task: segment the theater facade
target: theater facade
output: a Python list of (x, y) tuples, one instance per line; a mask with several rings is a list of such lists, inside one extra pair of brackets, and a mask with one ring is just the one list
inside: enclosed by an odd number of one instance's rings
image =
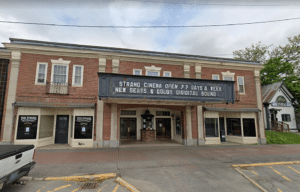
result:
[(11, 38), (9, 43), (3, 43), (6, 50), (10, 52), (10, 60), (8, 68), (7, 89), (5, 97), (0, 141), (3, 143), (12, 142), (16, 144), (33, 144), (39, 147), (52, 144), (68, 144), (72, 147), (119, 147), (124, 141), (139, 141), (150, 144), (160, 140), (177, 142), (187, 146), (213, 144), (220, 144), (227, 141), (246, 144), (261, 143), (266, 144), (263, 119), (261, 90), (259, 74), (262, 67), (259, 63), (247, 61), (240, 61), (226, 58), (206, 57), (201, 56), (105, 47), (80, 45)]

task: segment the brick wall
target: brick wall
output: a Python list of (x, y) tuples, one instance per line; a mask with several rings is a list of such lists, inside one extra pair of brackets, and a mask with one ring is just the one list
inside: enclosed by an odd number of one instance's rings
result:
[(146, 75), (146, 71), (145, 66), (149, 66), (150, 68), (153, 64), (156, 67), (161, 67), (160, 76), (163, 76), (163, 71), (171, 71), (172, 73), (172, 77), (183, 77), (183, 66), (175, 65), (156, 64), (143, 62), (125, 61), (120, 60), (119, 67), (119, 73), (122, 74), (128, 74), (132, 75), (133, 73), (133, 69), (142, 69), (142, 75)]
[[(257, 102), (255, 86), (254, 75), (253, 71), (243, 70), (235, 70), (229, 69), (223, 68), (225, 69), (211, 68), (203, 67), (202, 70), (202, 79), (212, 79), (212, 74), (216, 74), (220, 76), (220, 80), (224, 79), (221, 72), (225, 72), (230, 71), (231, 73), (235, 73), (234, 77), (234, 81), (237, 81), (237, 76), (244, 76), (245, 91), (244, 95), (240, 94), (240, 101), (237, 101), (233, 104), (205, 104), (205, 106), (221, 107), (240, 108), (257, 108)], [(237, 83), (235, 83), (235, 90), (237, 90)]]
[[(63, 103), (96, 103), (97, 99), (98, 89), (98, 77), (97, 73), (98, 69), (98, 59), (92, 58), (67, 57), (32, 54), (22, 53), (22, 56), (20, 64), (18, 81), (17, 88), (17, 101), (32, 102), (40, 102)], [(47, 73), (47, 82), (51, 82), (51, 74), (52, 66), (51, 59), (58, 60), (59, 58), (70, 61), (68, 75), (69, 91), (69, 95), (46, 94), (46, 85), (35, 85), (37, 65), (38, 62), (48, 62)], [(83, 82), (83, 87), (72, 87), (73, 69), (73, 65), (84, 65)]]
[(111, 104), (104, 103), (103, 108), (103, 140), (110, 140), (111, 132)]
[(192, 127), (192, 137), (193, 139), (197, 139), (198, 137), (198, 129), (197, 114), (197, 106), (193, 106), (191, 107), (191, 111)]

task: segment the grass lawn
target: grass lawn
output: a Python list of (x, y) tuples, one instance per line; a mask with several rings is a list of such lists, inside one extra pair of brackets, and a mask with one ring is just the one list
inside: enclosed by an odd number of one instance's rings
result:
[(267, 130), (265, 131), (266, 135), (267, 144), (300, 144), (300, 135), (299, 135), (292, 133), (284, 133), (280, 132), (268, 131)]

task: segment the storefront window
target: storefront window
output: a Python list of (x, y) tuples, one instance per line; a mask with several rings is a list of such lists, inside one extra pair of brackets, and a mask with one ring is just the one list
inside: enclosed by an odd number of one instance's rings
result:
[(40, 122), (39, 135), (39, 139), (51, 137), (53, 137), (54, 118), (54, 115), (41, 115)]
[(75, 132), (74, 139), (92, 139), (92, 131), (93, 117), (91, 116), (75, 116)]
[(219, 136), (218, 125), (218, 119), (216, 118), (205, 118), (205, 129), (206, 137), (217, 137)]
[(256, 135), (255, 128), (255, 120), (252, 118), (243, 118), (243, 126), (244, 136), (253, 137), (257, 136)]
[(227, 118), (226, 121), (227, 119), (226, 123), (227, 121), (227, 135), (230, 135), (241, 136), (241, 123), (240, 118)]
[(18, 128), (17, 135), (17, 139), (36, 139), (37, 131), (38, 120), (38, 116), (19, 116)]

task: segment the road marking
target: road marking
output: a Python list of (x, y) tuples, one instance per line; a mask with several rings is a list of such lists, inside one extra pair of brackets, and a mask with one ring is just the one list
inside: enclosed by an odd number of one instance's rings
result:
[(232, 167), (248, 167), (261, 166), (276, 165), (280, 165), (295, 164), (300, 164), (300, 161), (287, 161), (283, 162), (278, 162), (264, 163), (248, 164), (240, 164), (232, 165)]
[(251, 170), (253, 174), (259, 175), (255, 172), (255, 171)]
[(72, 184), (67, 184), (69, 185), (66, 185), (56, 188), (52, 191), (48, 191), (48, 192), (52, 192), (57, 191), (61, 189), (63, 189), (67, 187), (70, 187), (71, 185)]
[(106, 184), (97, 191), (99, 192), (108, 184)]
[(289, 166), (287, 167), (291, 169), (294, 171), (299, 174), (300, 174), (300, 172)]
[(278, 192), (284, 192), (278, 188), (277, 187)]
[(261, 190), (264, 192), (268, 192), (268, 190), (267, 190), (260, 185), (250, 178), (245, 174), (237, 168), (233, 168), (240, 173), (242, 175), (256, 186)]
[(276, 173), (280, 175), (282, 174), (276, 170), (271, 166), (269, 167)]
[(71, 192), (75, 192), (79, 190), (81, 188), (78, 188), (74, 190)]
[(119, 187), (119, 185), (117, 185), (112, 192), (116, 192)]
[(290, 179), (283, 175), (272, 167), (272, 166), (269, 167), (275, 172), (280, 175), (285, 179), (291, 182), (292, 182)]
[(40, 192), (42, 190), (40, 189), (36, 192)]
[(49, 181), (57, 180), (72, 181), (79, 181), (77, 182), (83, 181), (94, 180), (98, 180), (112, 178), (116, 177), (116, 173), (107, 173), (109, 174), (104, 174), (90, 175), (74, 176), (58, 177), (49, 177), (44, 179), (44, 180)]
[(125, 187), (132, 192), (141, 192), (139, 190), (121, 178), (119, 176), (115, 181), (119, 183), (123, 186)]

